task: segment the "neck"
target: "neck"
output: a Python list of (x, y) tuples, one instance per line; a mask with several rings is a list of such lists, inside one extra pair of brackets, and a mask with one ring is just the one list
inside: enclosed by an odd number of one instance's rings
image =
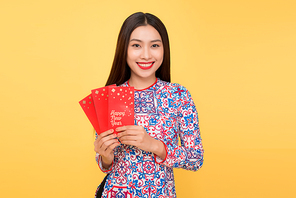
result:
[(129, 85), (134, 87), (134, 88), (139, 90), (147, 88), (153, 84), (155, 83), (156, 79), (156, 77), (154, 76), (147, 79), (148, 78), (143, 78), (131, 77), (129, 80)]

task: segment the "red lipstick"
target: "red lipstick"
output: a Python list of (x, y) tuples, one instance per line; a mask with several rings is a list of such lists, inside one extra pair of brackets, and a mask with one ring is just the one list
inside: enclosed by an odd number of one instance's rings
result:
[(148, 69), (152, 68), (152, 67), (154, 64), (154, 62), (137, 62), (137, 64), (140, 68), (144, 70), (148, 70)]

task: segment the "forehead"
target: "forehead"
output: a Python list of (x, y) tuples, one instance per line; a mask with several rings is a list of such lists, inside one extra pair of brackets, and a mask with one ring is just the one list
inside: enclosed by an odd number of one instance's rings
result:
[(132, 33), (130, 37), (130, 40), (135, 39), (143, 41), (156, 40), (161, 40), (161, 37), (159, 33), (153, 26), (149, 25), (145, 26), (140, 26), (135, 29)]

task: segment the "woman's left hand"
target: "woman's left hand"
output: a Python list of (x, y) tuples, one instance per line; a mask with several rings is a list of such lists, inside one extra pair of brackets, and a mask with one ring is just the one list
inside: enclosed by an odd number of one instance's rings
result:
[(144, 128), (144, 127), (136, 125), (127, 125), (129, 126), (124, 126), (116, 128), (116, 130), (118, 133), (118, 138), (122, 144), (130, 145), (135, 146), (145, 151), (154, 153), (162, 159), (165, 159), (167, 152), (166, 154), (166, 149), (163, 142), (159, 140), (153, 138), (148, 134)]
[(166, 149), (163, 142), (159, 140), (152, 138), (146, 131), (142, 126), (132, 125), (127, 125), (129, 126), (124, 126), (116, 128), (116, 130), (118, 134), (118, 138), (122, 144), (130, 145), (135, 146), (145, 151), (154, 153), (162, 159), (165, 159), (166, 155)]
[(142, 126), (132, 125), (127, 125), (129, 126), (124, 126), (116, 128), (116, 130), (118, 133), (118, 137), (121, 143), (123, 144), (135, 146), (145, 151), (151, 152), (155, 149), (151, 148), (155, 145), (155, 142), (156, 140), (150, 136)]

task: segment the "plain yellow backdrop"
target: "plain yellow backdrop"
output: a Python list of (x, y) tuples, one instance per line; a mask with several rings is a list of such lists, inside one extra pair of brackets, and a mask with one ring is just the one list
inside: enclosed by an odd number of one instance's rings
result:
[(0, 2), (0, 69), (0, 157), (1, 161), (0, 178), (0, 197), (11, 198), (17, 197), (36, 198), (86, 198), (93, 197), (96, 187), (104, 177), (95, 163), (93, 147), (93, 130), (78, 103), (91, 89), (103, 86), (107, 79), (112, 62), (118, 33), (124, 19), (131, 14), (138, 11), (149, 12), (158, 16), (165, 24), (168, 30), (171, 44), (172, 81), (183, 85), (189, 89), (193, 97), (199, 113), (201, 133), (205, 151), (204, 166), (196, 172), (175, 169), (176, 188), (178, 197), (183, 198), (191, 197), (202, 198), (296, 197), (295, 185), (296, 181), (296, 133), (295, 121), (296, 115), (296, 77), (296, 0), (254, 0), (168, 1), (154, 0), (146, 1), (62, 0), (26, 1), (17, 0)]

